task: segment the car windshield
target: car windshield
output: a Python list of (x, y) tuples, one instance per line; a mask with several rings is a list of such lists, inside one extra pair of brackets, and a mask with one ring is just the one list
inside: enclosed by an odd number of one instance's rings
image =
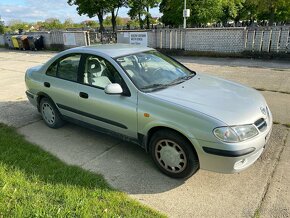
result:
[(181, 83), (193, 77), (195, 73), (189, 70), (177, 62), (170, 58), (156, 51), (150, 51), (130, 55), (117, 58), (117, 62), (121, 65), (133, 82), (140, 90), (147, 92), (153, 91), (164, 88)]

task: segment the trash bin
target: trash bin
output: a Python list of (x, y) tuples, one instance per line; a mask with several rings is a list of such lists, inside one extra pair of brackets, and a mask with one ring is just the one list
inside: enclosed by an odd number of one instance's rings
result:
[(14, 48), (11, 38), (13, 36), (9, 35), (5, 35), (5, 42), (8, 46), (9, 49), (13, 49)]
[(17, 37), (19, 36), (15, 35), (11, 37), (11, 41), (12, 41), (13, 48), (19, 49), (19, 45), (17, 39)]
[(40, 50), (44, 48), (43, 37), (44, 36), (33, 36), (31, 35), (26, 38), (28, 38), (29, 46), (31, 50)]
[(29, 50), (29, 43), (27, 37), (27, 35), (20, 35), (22, 36), (18, 36), (17, 39), (19, 45), (19, 49), (25, 50)]

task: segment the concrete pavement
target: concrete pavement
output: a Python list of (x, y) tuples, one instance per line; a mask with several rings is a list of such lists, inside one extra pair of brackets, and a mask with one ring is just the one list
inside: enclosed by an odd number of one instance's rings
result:
[[(0, 121), (17, 127), (19, 132), (31, 141), (68, 163), (80, 166), (88, 170), (103, 174), (110, 184), (128, 193), (134, 198), (167, 214), (171, 217), (252, 217), (255, 213), (265, 217), (290, 217), (289, 190), (289, 164), (290, 138), (289, 129), (282, 125), (274, 125), (272, 135), (266, 150), (258, 161), (249, 169), (238, 174), (220, 174), (201, 170), (195, 175), (187, 180), (177, 180), (166, 177), (157, 170), (150, 158), (142, 149), (132, 144), (109, 137), (69, 123), (59, 130), (51, 129), (45, 126), (36, 110), (27, 101), (24, 93), (25, 87), (23, 79), (26, 68), (46, 61), (54, 53), (46, 52), (17, 52), (0, 49)], [(266, 90), (288, 91), (289, 85), (285, 82), (290, 76), (290, 63), (271, 61), (260, 61), (241, 59), (187, 58), (178, 58), (188, 66), (197, 71), (202, 71)], [(276, 120), (283, 124), (289, 123), (290, 106), (289, 95), (277, 92), (261, 92), (266, 98)], [(272, 84), (268, 77), (262, 75), (273, 75)], [(253, 86), (259, 82), (259, 87)], [(258, 82), (254, 82), (255, 77)]]

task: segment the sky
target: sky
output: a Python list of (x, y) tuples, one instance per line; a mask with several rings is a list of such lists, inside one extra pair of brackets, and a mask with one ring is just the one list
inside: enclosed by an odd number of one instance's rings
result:
[[(48, 18), (56, 18), (63, 22), (65, 19), (70, 18), (75, 22), (79, 22), (90, 19), (86, 16), (79, 16), (76, 10), (76, 6), (70, 6), (67, 4), (67, 0), (0, 0), (0, 15), (7, 25), (11, 20), (20, 20), (26, 22), (43, 21)], [(118, 16), (123, 17), (128, 17), (127, 13), (128, 9), (124, 8), (120, 8)], [(159, 12), (158, 8), (155, 8), (150, 11), (153, 17), (162, 15)], [(95, 17), (91, 20), (97, 20), (97, 17)]]

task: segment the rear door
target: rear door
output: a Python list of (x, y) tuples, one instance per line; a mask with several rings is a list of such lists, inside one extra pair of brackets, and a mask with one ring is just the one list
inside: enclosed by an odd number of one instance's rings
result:
[(81, 54), (70, 54), (62, 57), (55, 61), (48, 69), (44, 78), (44, 93), (50, 96), (59, 109), (59, 110), (63, 115), (76, 118), (80, 118), (80, 116), (73, 111), (80, 109), (79, 108), (78, 100), (79, 98), (79, 87), (78, 80), (79, 76), (78, 76), (81, 57)]

